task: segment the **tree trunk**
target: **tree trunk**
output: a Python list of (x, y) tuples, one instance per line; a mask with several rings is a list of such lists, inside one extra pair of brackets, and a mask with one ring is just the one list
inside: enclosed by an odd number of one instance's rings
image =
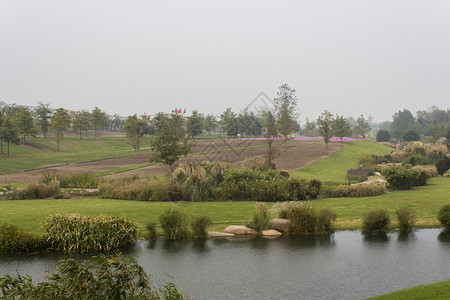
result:
[(8, 147), (7, 156), (11, 155), (10, 154), (10, 143), (8, 140)]
[(3, 142), (0, 138), (0, 153), (3, 154)]

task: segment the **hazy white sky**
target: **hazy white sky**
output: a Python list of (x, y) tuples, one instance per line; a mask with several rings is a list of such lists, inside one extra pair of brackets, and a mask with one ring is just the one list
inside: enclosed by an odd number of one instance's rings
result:
[(414, 112), (435, 105), (442, 109), (450, 109), (450, 1), (377, 0), (373, 1), (350, 0), (310, 1), (140, 1), (96, 1), (0, 0), (0, 101), (36, 106), (38, 101), (51, 102), (51, 107), (92, 110), (96, 105), (111, 114), (130, 115), (162, 111), (169, 112), (176, 106), (208, 113), (221, 114), (228, 106), (237, 111), (244, 109), (262, 90), (273, 99), (279, 86), (285, 83), (298, 90), (300, 120), (315, 119), (324, 109), (347, 116), (372, 115), (375, 121), (390, 120), (393, 112), (406, 108)]

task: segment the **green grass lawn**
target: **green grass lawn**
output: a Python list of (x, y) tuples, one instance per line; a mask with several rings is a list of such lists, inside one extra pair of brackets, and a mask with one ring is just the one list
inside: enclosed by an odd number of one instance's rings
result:
[[(117, 216), (124, 215), (144, 226), (151, 221), (158, 221), (159, 215), (168, 208), (176, 206), (182, 208), (189, 216), (207, 215), (213, 220), (213, 226), (209, 229), (220, 230), (231, 224), (238, 225), (245, 224), (254, 208), (254, 202), (201, 202), (197, 203), (185, 202), (170, 203), (166, 202), (150, 202), (106, 199), (87, 198), (83, 199), (72, 199), (18, 200), (8, 200), (0, 201), (0, 223), (12, 224), (37, 233), (42, 233), (41, 223), (49, 215), (57, 213), (72, 214), (76, 213), (94, 216), (105, 214)], [(330, 208), (337, 213), (337, 229), (357, 229), (361, 227), (361, 216), (366, 211), (374, 209), (386, 209), (390, 212), (394, 226), (396, 218), (395, 210), (404, 206), (409, 206), (415, 210), (418, 218), (417, 227), (440, 227), (436, 217), (440, 208), (450, 202), (450, 178), (442, 178), (432, 178), (426, 186), (416, 188), (410, 191), (401, 191), (388, 193), (382, 196), (359, 198), (332, 198), (313, 200), (314, 205), (319, 209)], [(267, 203), (268, 208), (272, 207), (273, 203)]]
[(344, 183), (346, 179), (347, 170), (353, 168), (358, 168), (358, 163), (359, 159), (363, 153), (375, 154), (380, 155), (390, 153), (393, 149), (381, 144), (369, 140), (365, 141), (360, 141), (348, 142), (339, 150), (329, 157), (317, 161), (301, 169), (289, 173), (294, 176), (310, 178), (320, 178), (322, 181), (327, 182)]
[(422, 285), (408, 289), (403, 290), (384, 295), (371, 298), (367, 298), (373, 300), (388, 300), (392, 299), (405, 300), (409, 300), (413, 299), (416, 300), (439, 299), (450, 299), (450, 280), (445, 281), (427, 285)]

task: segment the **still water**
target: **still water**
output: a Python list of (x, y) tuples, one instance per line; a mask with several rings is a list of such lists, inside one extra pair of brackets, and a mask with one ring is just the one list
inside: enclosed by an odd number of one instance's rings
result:
[[(153, 283), (158, 286), (174, 278), (176, 285), (190, 296), (199, 299), (360, 299), (422, 284), (426, 284), (450, 279), (450, 236), (439, 229), (423, 229), (408, 235), (393, 233), (383, 237), (373, 238), (363, 237), (359, 231), (338, 232), (328, 237), (282, 237), (271, 240), (262, 238), (244, 239), (235, 238), (227, 239), (210, 239), (204, 242), (195, 241), (171, 242), (160, 240), (153, 243), (141, 241), (134, 246), (122, 251), (125, 255), (134, 256), (151, 276)], [(7, 274), (31, 274), (35, 282), (42, 281), (46, 271), (54, 269), (59, 259), (70, 256), (51, 253), (30, 255), (0, 255), (0, 276)], [(86, 259), (87, 255), (71, 256)]]

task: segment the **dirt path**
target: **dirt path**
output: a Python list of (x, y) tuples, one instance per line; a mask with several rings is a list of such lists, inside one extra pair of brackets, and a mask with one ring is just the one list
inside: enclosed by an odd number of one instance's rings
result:
[[(213, 161), (228, 162), (234, 165), (241, 166), (243, 161), (249, 159), (263, 156), (267, 150), (264, 140), (215, 140), (211, 141), (202, 141), (197, 143), (192, 149), (191, 153), (200, 153), (216, 151), (211, 153), (196, 155), (180, 159), (180, 161)], [(148, 162), (149, 158), (149, 153), (126, 157), (122, 157), (90, 162), (73, 164), (42, 169), (33, 170), (5, 175), (0, 175), (0, 184), (10, 184), (17, 183), (38, 182), (45, 173), (53, 172), (59, 174), (64, 174), (78, 172), (83, 172), (96, 173)], [(292, 141), (285, 146), (279, 145), (280, 154), (275, 160), (278, 169), (289, 171), (295, 170), (305, 166), (316, 160), (320, 159), (327, 156), (324, 143), (319, 141)], [(113, 178), (132, 175), (145, 176), (155, 176), (162, 175), (168, 172), (168, 167), (163, 164), (157, 164), (151, 166), (106, 176), (108, 178)], [(329, 148), (328, 155), (332, 154), (342, 147), (342, 143), (329, 143)], [(261, 145), (260, 147), (241, 149), (247, 147), (258, 146)]]

